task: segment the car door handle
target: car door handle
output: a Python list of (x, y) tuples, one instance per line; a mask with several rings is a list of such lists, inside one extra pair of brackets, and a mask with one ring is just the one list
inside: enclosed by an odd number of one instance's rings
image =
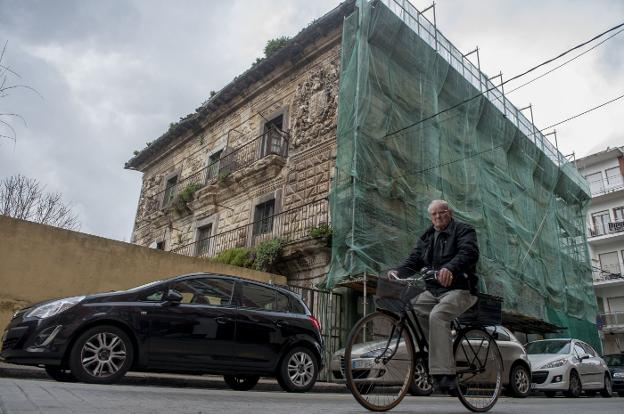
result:
[(274, 323), (276, 326), (281, 328), (281, 327), (289, 325), (290, 324), (286, 321), (282, 320), (278, 320), (274, 321)]
[(221, 316), (221, 317), (214, 318), (218, 324), (224, 324), (228, 323), (232, 321), (232, 319), (228, 317), (225, 317)]

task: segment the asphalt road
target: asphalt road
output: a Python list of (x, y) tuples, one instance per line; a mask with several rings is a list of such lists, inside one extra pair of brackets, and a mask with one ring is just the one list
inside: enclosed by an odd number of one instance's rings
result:
[[(0, 377), (0, 413), (43, 413), (47, 414), (66, 413), (112, 414), (125, 413), (172, 413), (176, 414), (225, 413), (231, 414), (244, 413), (262, 414), (361, 413), (366, 412), (349, 394), (341, 392), (315, 392), (304, 394), (295, 394), (266, 390), (239, 392), (223, 388), (185, 387), (154, 385), (96, 385), (77, 383), (61, 383), (42, 378), (33, 379)], [(589, 413), (624, 414), (624, 398), (616, 397), (610, 399), (598, 398), (580, 398), (576, 399), (533, 397), (525, 399), (501, 398), (491, 413), (530, 414), (584, 414)], [(408, 397), (391, 413), (410, 413), (437, 414), (468, 413), (456, 398), (437, 396), (425, 397)]]
[[(0, 414), (27, 413), (107, 413), (190, 413), (194, 414), (207, 413), (299, 414), (320, 413), (366, 413), (365, 409), (359, 406), (343, 385), (318, 382), (311, 392), (304, 394), (290, 394), (281, 391), (275, 380), (262, 378), (253, 391), (239, 392), (230, 390), (219, 376), (202, 376), (130, 373), (117, 385), (96, 385), (76, 383), (61, 383), (51, 380), (41, 368), (17, 366), (0, 362)], [(589, 413), (624, 414), (624, 398), (616, 397), (610, 399), (581, 397), (577, 399), (559, 398), (550, 399), (539, 395), (524, 399), (501, 398), (491, 413), (530, 414), (584, 414)], [(469, 413), (456, 398), (442, 396), (416, 397), (409, 396), (391, 413)]]

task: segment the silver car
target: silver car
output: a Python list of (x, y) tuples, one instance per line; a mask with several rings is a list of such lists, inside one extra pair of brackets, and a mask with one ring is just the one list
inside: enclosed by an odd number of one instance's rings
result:
[[(501, 326), (485, 328), (495, 338), (503, 360), (503, 384), (510, 395), (521, 398), (528, 396), (530, 392), (531, 369), (529, 360), (523, 346), (510, 331)], [(415, 365), (415, 377), (410, 389), (411, 395), (428, 395), (432, 393), (433, 389), (426, 371), (426, 358), (417, 358)], [(363, 344), (353, 350), (353, 371), (360, 371), (358, 375), (363, 375), (367, 369), (372, 373), (369, 377), (375, 376), (370, 366), (372, 359), (366, 354), (379, 347), (379, 344), (369, 343)], [(329, 364), (329, 368), (336, 382), (345, 383), (344, 356), (344, 348), (334, 353)]]
[(559, 390), (569, 397), (578, 397), (584, 390), (587, 395), (594, 395), (599, 391), (603, 397), (612, 397), (612, 379), (607, 365), (591, 346), (582, 341), (575, 339), (551, 339), (531, 342), (526, 345), (527, 352), (532, 365), (532, 387), (536, 390), (544, 392), (547, 397), (554, 397)]

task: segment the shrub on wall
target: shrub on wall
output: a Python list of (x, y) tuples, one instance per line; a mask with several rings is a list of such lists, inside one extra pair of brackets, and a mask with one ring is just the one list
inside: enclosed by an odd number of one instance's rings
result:
[(283, 240), (277, 238), (270, 240), (264, 241), (258, 244), (255, 249), (254, 269), (262, 271), (270, 271), (276, 261), (279, 257), (282, 249), (285, 244)]
[(254, 257), (253, 252), (249, 249), (241, 247), (237, 247), (233, 248), (227, 249), (214, 256), (211, 260), (218, 263), (228, 264), (241, 267), (249, 268), (253, 268), (254, 261)]

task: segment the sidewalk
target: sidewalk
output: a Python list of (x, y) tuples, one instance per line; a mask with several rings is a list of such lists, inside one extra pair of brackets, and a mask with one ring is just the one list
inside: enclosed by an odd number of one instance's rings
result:
[[(151, 385), (172, 387), (187, 388), (229, 389), (221, 376), (211, 375), (188, 375), (155, 373), (129, 372), (118, 384), (135, 385), (142, 385), (147, 386)], [(0, 361), (0, 378), (39, 379), (53, 380), (46, 373), (43, 368), (9, 364)], [(346, 385), (318, 381), (313, 388), (308, 392), (325, 393), (347, 393)], [(283, 391), (275, 379), (262, 377), (253, 391)]]

